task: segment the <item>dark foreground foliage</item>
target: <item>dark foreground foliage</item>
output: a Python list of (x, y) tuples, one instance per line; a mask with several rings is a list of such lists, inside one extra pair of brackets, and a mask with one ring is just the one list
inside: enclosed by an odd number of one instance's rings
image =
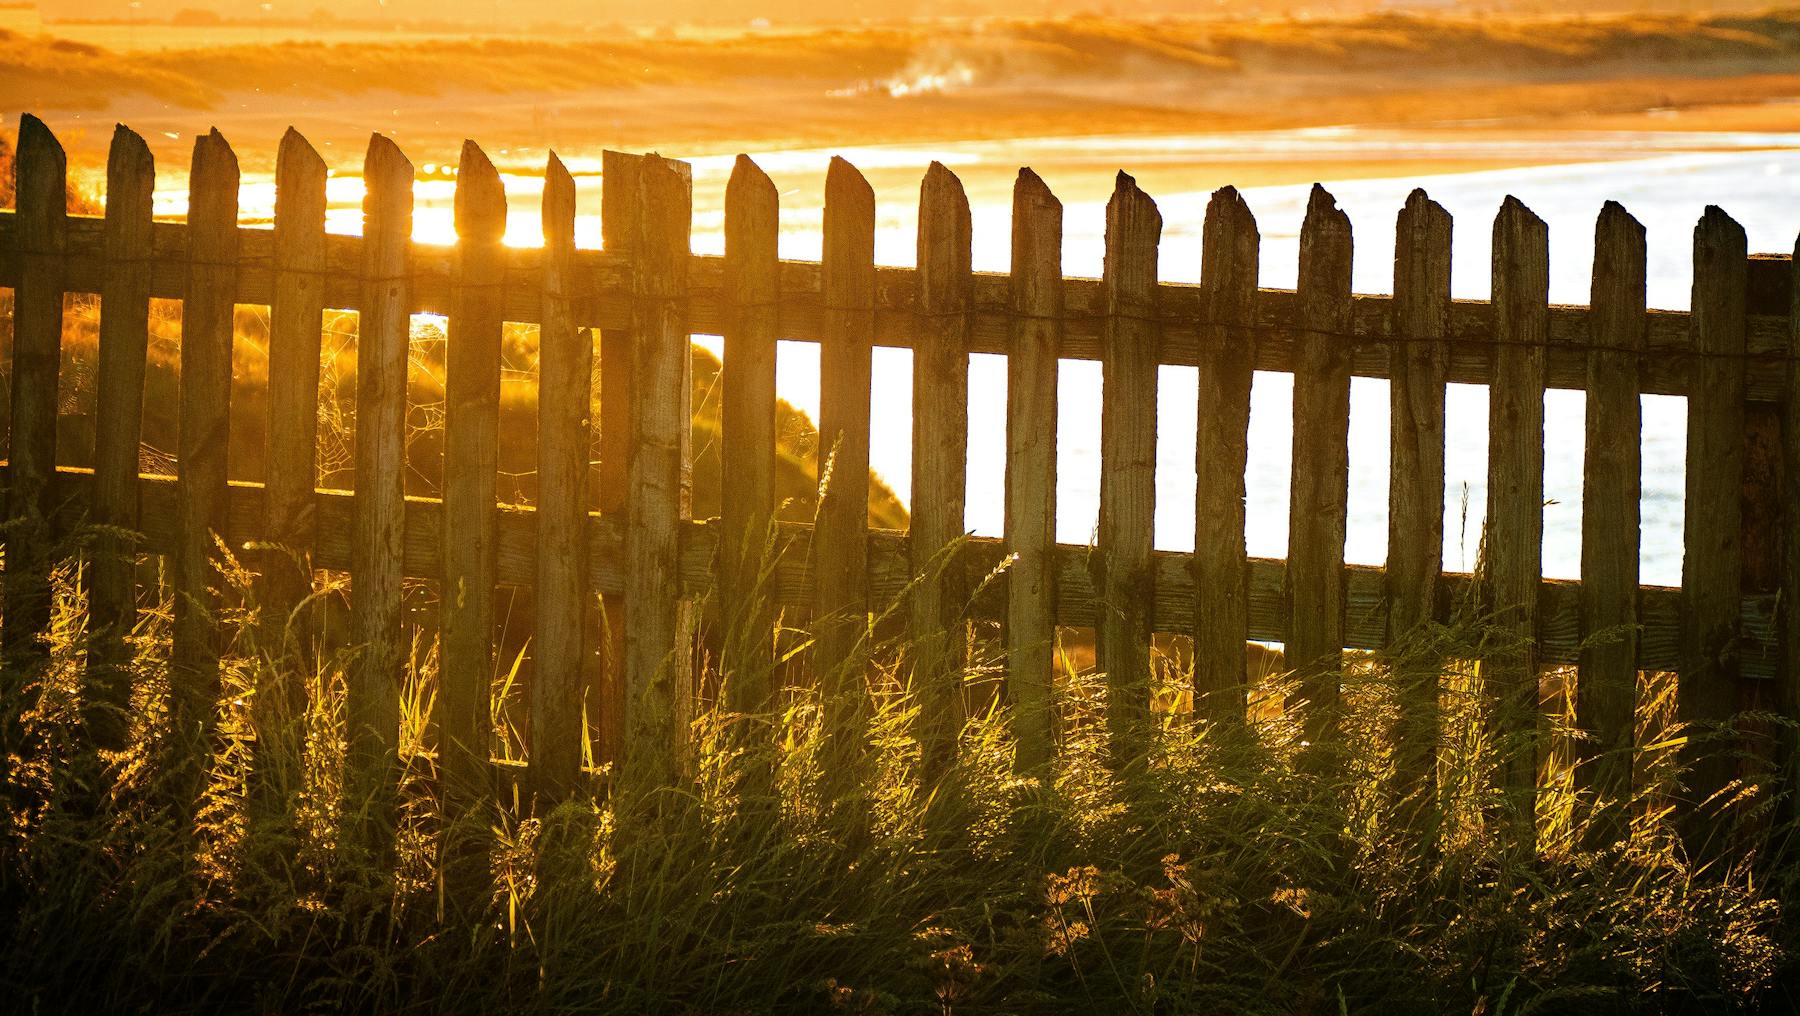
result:
[[(1121, 764), (1107, 755), (1102, 679), (1065, 674), (1057, 699), (1065, 740), (1051, 770), (1015, 775), (1004, 707), (989, 708), (992, 667), (970, 666), (960, 763), (934, 780), (922, 779), (903, 645), (873, 645), (866, 752), (826, 765), (816, 696), (794, 687), (771, 716), (736, 716), (703, 706), (687, 744), (692, 783), (663, 794), (586, 792), (554, 806), (506, 788), (498, 805), (447, 829), (436, 795), (428, 715), (436, 664), (423, 638), (405, 694), (400, 836), (389, 854), (351, 834), (366, 803), (342, 800), (344, 652), (276, 658), (258, 647), (247, 575), (225, 574), (243, 604), (220, 621), (236, 636), (198, 808), (180, 760), (199, 745), (167, 725), (167, 608), (148, 612), (137, 636), (134, 741), (117, 755), (85, 750), (79, 716), (86, 616), (72, 572), (62, 577), (48, 664), (4, 674), (9, 726), (4, 866), (0, 871), (0, 1008), (20, 1012), (154, 1011), (1011, 1012), (1588, 1012), (1784, 1010), (1793, 1006), (1795, 875), (1779, 800), (1752, 779), (1714, 807), (1724, 861), (1689, 863), (1664, 804), (1679, 784), (1667, 681), (1646, 678), (1630, 836), (1616, 843), (1596, 831), (1594, 801), (1572, 789), (1569, 731), (1552, 723), (1535, 850), (1524, 848), (1491, 775), (1508, 746), (1488, 736), (1476, 659), (1490, 634), (1472, 614), (1419, 634), (1395, 657), (1357, 658), (1346, 673), (1341, 735), (1315, 747), (1301, 742), (1305, 708), (1281, 682), (1255, 690), (1254, 720), (1241, 733), (1191, 722), (1178, 658), (1157, 660), (1157, 723), (1147, 755)], [(1433, 793), (1394, 762), (1395, 664), (1440, 660), (1445, 714)], [(302, 670), (314, 703), (301, 729), (253, 732), (254, 694), (273, 666)], [(513, 671), (503, 665), (495, 686), (497, 752), (517, 754)], [(484, 855), (490, 879), (442, 859)]]

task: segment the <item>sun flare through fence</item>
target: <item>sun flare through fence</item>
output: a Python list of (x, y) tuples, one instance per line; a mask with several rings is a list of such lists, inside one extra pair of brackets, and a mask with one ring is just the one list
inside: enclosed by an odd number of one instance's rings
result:
[[(723, 257), (691, 254), (692, 175), (681, 161), (609, 152), (604, 163), (603, 250), (575, 247), (575, 184), (554, 154), (545, 169), (542, 249), (503, 247), (507, 200), (495, 167), (469, 142), (456, 175), (454, 247), (412, 241), (413, 166), (390, 139), (373, 137), (366, 155), (363, 235), (325, 232), (327, 165), (297, 132), (281, 140), (273, 230), (239, 226), (237, 156), (216, 131), (195, 141), (186, 222), (154, 221), (150, 149), (123, 126), (113, 138), (102, 218), (69, 214), (62, 146), (30, 115), (19, 131), (17, 211), (0, 213), (0, 283), (14, 293), (2, 642), (9, 669), (30, 668), (49, 620), (59, 535), (93, 523), (81, 580), (92, 611), (85, 683), (94, 742), (117, 743), (142, 577), (137, 554), (167, 555), (173, 598), (171, 712), (177, 725), (208, 730), (221, 692), (219, 556), (242, 554), (273, 645), (291, 641), (316, 568), (348, 572), (352, 667), (346, 694), (353, 787), (392, 787), (409, 644), (408, 583), (436, 583), (438, 771), (450, 809), (469, 809), (496, 793), (491, 697), (500, 591), (529, 588), (532, 648), (525, 779), (535, 792), (568, 794), (602, 761), (616, 780), (663, 788), (681, 782), (704, 593), (749, 615), (715, 647), (732, 711), (768, 710), (788, 676), (819, 682), (830, 752), (856, 752), (867, 717), (866, 661), (873, 619), (898, 604), (921, 704), (916, 731), (926, 767), (954, 758), (967, 709), (969, 624), (983, 624), (1004, 662), (1001, 688), (1023, 773), (1055, 756), (1058, 628), (1092, 629), (1113, 755), (1129, 761), (1161, 709), (1151, 694), (1152, 640), (1163, 633), (1191, 638), (1193, 713), (1223, 730), (1247, 720), (1251, 642), (1280, 642), (1308, 706), (1308, 737), (1328, 739), (1347, 661), (1443, 621), (1456, 603), (1478, 603), (1499, 629), (1479, 669), (1501, 731), (1533, 741), (1545, 671), (1571, 667), (1584, 787), (1615, 798), (1629, 789), (1639, 671), (1677, 672), (1679, 717), (1699, 729), (1760, 708), (1800, 719), (1800, 614), (1800, 450), (1791, 257), (1749, 256), (1743, 229), (1714, 208), (1694, 228), (1692, 311), (1647, 311), (1645, 231), (1613, 202), (1597, 220), (1590, 307), (1551, 306), (1546, 224), (1511, 198), (1492, 221), (1492, 301), (1451, 299), (1451, 216), (1417, 190), (1397, 218), (1392, 297), (1351, 293), (1351, 223), (1324, 188), (1314, 188), (1301, 236), (1297, 290), (1259, 289), (1257, 223), (1234, 189), (1217, 191), (1207, 209), (1198, 285), (1158, 282), (1158, 207), (1122, 172), (1107, 211), (1103, 278), (1063, 277), (1061, 203), (1029, 169), (1014, 188), (1010, 273), (973, 273), (970, 207), (956, 175), (934, 163), (921, 184), (916, 268), (876, 266), (874, 192), (850, 163), (834, 159), (827, 178), (820, 263), (778, 259), (778, 191), (751, 160), (740, 157), (727, 189)], [(1687, 398), (1686, 517), (1681, 588), (1639, 583), (1640, 395)], [(1099, 524), (1091, 547), (1055, 543), (1058, 359), (1098, 359), (1103, 371)], [(1290, 532), (1286, 561), (1247, 556), (1245, 498), (1251, 384), (1256, 370), (1294, 375)], [(1452, 381), (1487, 386), (1490, 426), (1484, 553), (1475, 575), (1444, 572), (1445, 392)], [(1384, 568), (1345, 565), (1351, 376), (1387, 378), (1391, 395), (1390, 531)], [(879, 344), (913, 350), (912, 517), (906, 533), (870, 527), (871, 350)], [(1586, 391), (1581, 580), (1542, 578), (1546, 388)], [(777, 340), (819, 344), (819, 503), (810, 524), (777, 519)], [(1159, 367), (1198, 367), (1193, 552), (1153, 549)], [(970, 354), (1007, 356), (1004, 537), (965, 536)], [(509, 323), (538, 326), (536, 494), (531, 506), (507, 505), (497, 484), (504, 330)], [(441, 496), (408, 496), (408, 344), (413, 313), (445, 314)], [(93, 468), (59, 465), (57, 442), (65, 293), (100, 295)], [(229, 479), (235, 307), (268, 306), (267, 471), (260, 483)], [(320, 485), (321, 325), (329, 310), (357, 314), (351, 489)], [(175, 475), (145, 473), (140, 462), (151, 301), (182, 301)], [(719, 519), (693, 519), (691, 335), (722, 335)], [(1400, 662), (1403, 762), (1429, 781), (1442, 669), (1415, 656)], [(1730, 751), (1691, 758), (1691, 809), (1735, 778)], [(1538, 756), (1523, 750), (1497, 776), (1516, 808), (1532, 813)], [(299, 682), (256, 690), (260, 721), (275, 724), (304, 707)], [(813, 641), (796, 655), (777, 636), (779, 612), (811, 618)]]

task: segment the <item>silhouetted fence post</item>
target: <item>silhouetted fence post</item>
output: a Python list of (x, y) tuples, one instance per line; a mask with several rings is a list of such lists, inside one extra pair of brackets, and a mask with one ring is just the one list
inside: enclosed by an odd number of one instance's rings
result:
[(1193, 647), (1194, 708), (1215, 722), (1237, 726), (1246, 722), (1246, 642), (1250, 632), (1249, 575), (1245, 534), (1245, 473), (1247, 465), (1250, 400), (1255, 358), (1255, 311), (1261, 237), (1247, 204), (1235, 189), (1226, 187), (1211, 195), (1204, 224), (1198, 357)]
[(1141, 753), (1147, 733), (1151, 676), (1150, 644), (1156, 586), (1152, 562), (1155, 493), (1157, 395), (1161, 334), (1156, 297), (1158, 250), (1162, 221), (1155, 205), (1130, 176), (1120, 172), (1107, 212), (1104, 290), (1103, 371), (1100, 503), (1096, 545), (1090, 563), (1096, 594), (1096, 661), (1106, 680), (1108, 722), (1114, 765), (1124, 766)]
[[(106, 274), (102, 283), (92, 519), (98, 525), (129, 532), (139, 529), (139, 456), (149, 323), (154, 162), (142, 138), (121, 125), (115, 131), (109, 154), (105, 217)], [(104, 533), (95, 544), (89, 587), (90, 627), (88, 679), (83, 690), (89, 737), (98, 748), (124, 748), (129, 730), (131, 689), (130, 650), (126, 642), (137, 624), (136, 540)]]

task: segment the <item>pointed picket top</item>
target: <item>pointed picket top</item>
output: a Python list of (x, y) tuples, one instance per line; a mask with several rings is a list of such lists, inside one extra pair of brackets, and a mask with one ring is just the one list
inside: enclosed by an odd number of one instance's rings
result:
[(921, 183), (917, 236), (920, 275), (918, 299), (922, 308), (938, 311), (956, 311), (965, 309), (969, 299), (971, 263), (972, 223), (969, 203), (961, 181), (944, 164), (933, 161)]
[(323, 181), (328, 175), (328, 167), (313, 145), (294, 127), (290, 126), (284, 133), (278, 148), (277, 170), (278, 184), (283, 179), (290, 179), (299, 184), (316, 180)]
[(1325, 297), (1348, 292), (1351, 285), (1352, 259), (1352, 237), (1350, 219), (1338, 206), (1334, 197), (1319, 184), (1313, 184), (1301, 233), (1299, 259), (1299, 289), (1305, 300), (1308, 293)]
[(1647, 247), (1645, 227), (1617, 201), (1606, 201), (1596, 219), (1595, 246), (1590, 295), (1590, 333), (1596, 345), (1641, 348), (1646, 330), (1644, 315), (1646, 303)]
[(238, 209), (239, 165), (236, 155), (220, 131), (214, 127), (207, 134), (197, 137), (194, 144), (190, 175), (190, 201), (188, 216), (191, 231), (197, 219), (208, 221), (221, 220), (235, 224)]
[(1427, 255), (1424, 260), (1430, 260), (1441, 250), (1443, 257), (1443, 268), (1447, 279), (1449, 239), (1453, 226), (1453, 218), (1443, 206), (1431, 198), (1423, 188), (1415, 188), (1408, 196), (1397, 220), (1397, 237), (1395, 251), (1397, 277), (1408, 260), (1409, 252)]
[(1494, 224), (1494, 258), (1499, 259), (1503, 252), (1520, 251), (1547, 243), (1548, 230), (1545, 221), (1515, 196), (1507, 194), (1496, 216)]
[(1153, 199), (1138, 187), (1134, 178), (1121, 170), (1116, 177), (1115, 190), (1107, 205), (1103, 275), (1111, 311), (1152, 315), (1157, 278), (1157, 249), (1163, 220)]
[(555, 151), (551, 151), (547, 158), (543, 193), (540, 201), (542, 226), (547, 246), (573, 246), (573, 227), (576, 208), (576, 191), (572, 176)]
[(738, 207), (745, 210), (777, 207), (779, 199), (778, 192), (772, 181), (757, 163), (748, 154), (740, 154), (736, 157), (727, 188), (727, 208)]
[(30, 114), (23, 114), (20, 121), (15, 160), (15, 207), (21, 211), (21, 237), (29, 247), (42, 250), (61, 249), (62, 230), (51, 228), (50, 223), (66, 218), (67, 182), (67, 162), (64, 150), (52, 131), (38, 118)]
[(840, 156), (833, 156), (829, 165), (826, 183), (826, 205), (829, 210), (835, 205), (845, 214), (865, 214), (872, 217), (874, 210), (874, 199), (873, 190), (863, 175), (852, 163)]
[(403, 238), (410, 238), (413, 207), (412, 187), (415, 168), (395, 142), (385, 135), (374, 133), (370, 137), (363, 168), (363, 176), (365, 187), (363, 236), (368, 237), (378, 234), (386, 216), (391, 214), (400, 218), (406, 223), (404, 231), (392, 226)]
[(108, 215), (119, 223), (107, 231), (107, 252), (109, 257), (122, 260), (140, 256), (142, 251), (128, 248), (146, 242), (152, 217), (154, 184), (154, 159), (144, 139), (123, 124), (117, 124), (109, 150), (105, 201)]
[(465, 140), (460, 154), (454, 202), (454, 224), (459, 239), (484, 244), (499, 243), (505, 231), (507, 204), (503, 183), (494, 165), (475, 141)]
[[(1209, 200), (1204, 221), (1201, 264), (1203, 299), (1207, 302), (1206, 316), (1212, 323), (1243, 325), (1252, 324), (1246, 317), (1253, 314), (1252, 302), (1257, 284), (1260, 235), (1254, 215), (1239, 191), (1227, 185), (1215, 191)], [(1230, 301), (1229, 308), (1219, 301)]]
[(116, 124), (109, 151), (108, 168), (108, 201), (112, 200), (111, 187), (114, 180), (138, 180), (147, 179), (153, 182), (154, 174), (154, 158), (143, 138), (124, 124)]
[(1696, 260), (1702, 255), (1702, 244), (1714, 250), (1736, 251), (1739, 257), (1748, 256), (1743, 253), (1747, 248), (1746, 233), (1742, 226), (1720, 207), (1716, 205), (1707, 205), (1696, 225), (1694, 235)]
[(1016, 211), (1022, 208), (1041, 210), (1054, 209), (1060, 218), (1062, 203), (1037, 173), (1029, 167), (1021, 167), (1015, 180), (1014, 195), (1014, 207)]

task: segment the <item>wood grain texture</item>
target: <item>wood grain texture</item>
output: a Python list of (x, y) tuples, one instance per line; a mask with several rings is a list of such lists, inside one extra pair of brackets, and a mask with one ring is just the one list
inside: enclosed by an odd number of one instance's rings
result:
[(942, 163), (932, 162), (921, 185), (917, 243), (920, 288), (917, 300), (919, 322), (914, 345), (911, 513), (909, 536), (912, 570), (918, 582), (910, 602), (908, 643), (913, 657), (913, 689), (920, 697), (921, 714), (917, 726), (927, 780), (941, 773), (954, 757), (965, 714), (960, 692), (966, 671), (968, 575), (957, 543), (965, 534), (965, 504), (968, 431), (968, 371), (972, 300), (972, 229), (969, 203), (960, 181)]
[(445, 365), (444, 470), (444, 577), (440, 603), (439, 752), (450, 799), (466, 804), (486, 795), (492, 736), (489, 689), (493, 678), (496, 576), (496, 517), (500, 384), (502, 364), (501, 245), (506, 220), (506, 196), (498, 173), (477, 144), (465, 142), (460, 156), (455, 199), (455, 224), (459, 241), (459, 268), (447, 329)]
[[(1688, 353), (1689, 313), (1652, 309), (1641, 370), (1645, 393), (1685, 395), (1693, 388), (1696, 362)], [(582, 291), (595, 295), (577, 307), (578, 325), (628, 330), (629, 269), (625, 255), (615, 250), (580, 250), (574, 272)], [(1493, 315), (1488, 301), (1455, 300), (1450, 304), (1448, 382), (1488, 385), (1492, 379)], [(1778, 404), (1786, 392), (1790, 329), (1786, 313), (1756, 313), (1749, 321), (1747, 400)], [(1200, 360), (1202, 287), (1189, 283), (1160, 283), (1156, 290), (1164, 330), (1163, 363), (1192, 366)], [(1254, 300), (1255, 369), (1291, 373), (1295, 360), (1291, 337), (1298, 310), (1294, 292), (1264, 288)], [(917, 278), (914, 268), (877, 267), (873, 342), (884, 347), (911, 348)], [(1579, 390), (1586, 382), (1587, 307), (1551, 306), (1546, 374), (1549, 387)], [(817, 342), (826, 317), (817, 262), (782, 261), (782, 338)], [(1386, 295), (1357, 295), (1353, 301), (1353, 376), (1388, 378), (1393, 299)], [(1065, 358), (1100, 360), (1105, 308), (1099, 279), (1065, 279)], [(976, 273), (972, 352), (1006, 354), (1012, 318), (1007, 308), (1009, 281), (1003, 274)], [(447, 313), (455, 249), (444, 245), (410, 243), (412, 312)], [(73, 292), (98, 292), (105, 267), (101, 220), (71, 216), (68, 227), (67, 288)], [(362, 309), (360, 274), (364, 241), (360, 236), (328, 236), (327, 307)], [(690, 257), (690, 323), (696, 332), (716, 334), (722, 329), (723, 260), (715, 255)], [(180, 299), (185, 288), (185, 224), (159, 221), (154, 228), (152, 297)], [(272, 239), (269, 229), (242, 227), (238, 303), (267, 304), (272, 290)], [(542, 250), (507, 249), (507, 320), (534, 323), (541, 310), (537, 286)], [(0, 286), (15, 285), (21, 258), (15, 213), (0, 211)]]
[[(1777, 671), (1776, 707), (1790, 723), (1779, 739), (1777, 764), (1790, 789), (1800, 786), (1800, 605), (1800, 511), (1800, 463), (1800, 360), (1788, 365), (1788, 391), (1781, 423), (1782, 468), (1781, 561), (1779, 600), (1781, 604), (1779, 665)], [(1800, 279), (1789, 279), (1789, 314), (1793, 340), (1800, 347)], [(1800, 806), (1791, 797), (1783, 816), (1790, 820), (1800, 813)], [(1794, 257), (1785, 267), (1790, 274), (1800, 270), (1800, 256)], [(1745, 654), (1746, 661), (1754, 661), (1760, 656), (1753, 648)], [(1795, 254), (1800, 255), (1800, 243), (1797, 239)]]
[(365, 159), (363, 299), (357, 343), (357, 404), (355, 430), (355, 502), (350, 559), (351, 571), (352, 637), (361, 655), (347, 680), (348, 788), (356, 805), (369, 805), (366, 827), (375, 837), (391, 838), (391, 824), (383, 817), (391, 802), (398, 763), (399, 694), (406, 667), (407, 645), (402, 626), (404, 555), (408, 536), (404, 491), (408, 345), (410, 336), (408, 258), (413, 209), (413, 166), (390, 139), (373, 134)]
[(1107, 208), (1104, 281), (1108, 309), (1103, 374), (1100, 501), (1096, 545), (1089, 564), (1097, 593), (1096, 660), (1107, 686), (1107, 717), (1115, 765), (1127, 763), (1142, 750), (1149, 714), (1150, 663), (1149, 652), (1156, 576), (1151, 566), (1154, 522), (1159, 331), (1155, 296), (1161, 217), (1154, 203), (1128, 174), (1120, 173)]
[(1586, 408), (1582, 522), (1582, 621), (1586, 638), (1575, 688), (1575, 725), (1591, 739), (1581, 746), (1585, 763), (1576, 769), (1577, 782), (1607, 804), (1596, 833), (1614, 839), (1629, 830), (1622, 804), (1630, 800), (1637, 672), (1641, 440), (1641, 411), (1637, 362), (1645, 332), (1647, 250), (1644, 229), (1622, 206), (1608, 201), (1597, 219), (1591, 300), (1593, 329)]
[(721, 468), (721, 536), (718, 592), (728, 630), (724, 675), (728, 709), (757, 714), (771, 708), (775, 681), (774, 612), (759, 579), (769, 527), (775, 509), (776, 389), (777, 340), (780, 324), (779, 199), (775, 186), (748, 156), (738, 156), (727, 188), (725, 212), (725, 295), (729, 308), (723, 333)]
[[(1580, 582), (1544, 579), (1538, 589), (1540, 663), (1576, 664), (1581, 642)], [(1643, 626), (1638, 667), (1643, 670), (1676, 670), (1680, 663), (1680, 590), (1646, 585), (1639, 590), (1639, 615)], [(1192, 626), (1195, 608), (1192, 555), (1160, 550), (1151, 556), (1155, 573), (1154, 631), (1179, 633)], [(1387, 618), (1384, 570), (1374, 567), (1349, 565), (1347, 640), (1350, 648), (1380, 649), (1385, 641)], [(1068, 627), (1093, 627), (1096, 617), (1087, 546), (1058, 544), (1053, 555), (1057, 624)], [(810, 526), (781, 522), (776, 543), (777, 560), (769, 584), (775, 603), (792, 608), (811, 603), (813, 595)], [(404, 575), (430, 581), (441, 577), (441, 501), (415, 497), (405, 499)], [(1285, 568), (1279, 559), (1249, 559), (1250, 639), (1280, 642), (1286, 638)], [(1739, 619), (1744, 648), (1739, 660), (1745, 677), (1773, 680), (1777, 654), (1775, 596), (1760, 594), (1741, 597)], [(355, 495), (340, 491), (319, 491), (315, 511), (320, 523), (314, 559), (320, 568), (350, 570), (354, 539)], [(620, 596), (626, 584), (622, 518), (593, 514), (588, 523), (589, 588), (609, 596)], [(530, 585), (536, 569), (536, 517), (530, 508), (501, 506), (499, 573), (504, 584)], [(679, 575), (684, 596), (699, 596), (713, 587), (718, 528), (712, 521), (690, 521), (681, 527)], [(903, 534), (871, 532), (868, 580), (872, 598), (893, 600), (909, 582), (909, 556)], [(174, 543), (175, 482), (169, 477), (147, 476), (139, 478), (146, 552), (167, 554)], [(236, 544), (259, 538), (264, 522), (264, 491), (257, 483), (233, 482), (229, 541)], [(52, 480), (52, 499), (59, 507), (58, 519), (76, 522), (91, 495), (92, 471), (63, 467)], [(973, 536), (969, 542), (970, 567), (985, 572), (998, 566), (1005, 551), (1001, 540)], [(976, 618), (997, 620), (1004, 616), (1005, 598), (992, 586), (973, 602)], [(1473, 595), (1471, 575), (1448, 573), (1441, 577), (1446, 597), (1457, 601)]]
[(1489, 395), (1488, 495), (1484, 543), (1486, 605), (1498, 634), (1482, 665), (1493, 729), (1502, 758), (1499, 778), (1506, 797), (1512, 835), (1528, 853), (1535, 841), (1535, 812), (1539, 725), (1537, 624), (1543, 516), (1545, 347), (1548, 336), (1548, 232), (1543, 220), (1509, 195), (1496, 218), (1493, 229), (1492, 262), (1494, 330), (1493, 381)]
[(1299, 359), (1293, 381), (1291, 477), (1287, 568), (1290, 636), (1285, 648), (1287, 665), (1301, 674), (1303, 695), (1309, 701), (1308, 726), (1315, 741), (1330, 728), (1338, 708), (1344, 637), (1344, 550), (1348, 503), (1350, 370), (1346, 334), (1349, 330), (1352, 247), (1350, 220), (1324, 188), (1314, 185), (1301, 232), (1298, 286), (1302, 330), (1297, 338)]
[(541, 206), (545, 245), (538, 401), (538, 471), (533, 668), (530, 690), (531, 742), (530, 762), (537, 787), (557, 798), (568, 795), (576, 783), (584, 753), (584, 695), (594, 647), (588, 644), (590, 590), (587, 579), (588, 470), (593, 436), (591, 389), (594, 355), (592, 334), (574, 325), (572, 268), (577, 193), (572, 178), (554, 152), (549, 157)]
[(683, 301), (691, 215), (691, 176), (686, 165), (649, 155), (638, 165), (638, 230), (632, 246), (634, 261), (635, 352), (632, 383), (634, 436), (626, 507), (625, 672), (624, 750), (621, 777), (645, 788), (675, 787), (681, 778), (691, 694), (687, 675), (684, 614), (678, 574), (680, 528), (690, 509), (686, 480), (690, 423), (691, 353)]
[(56, 468), (56, 426), (65, 280), (67, 166), (63, 148), (47, 127), (28, 113), (21, 117), (16, 153), (16, 183), (21, 259), (15, 287), (10, 414), (10, 482), (6, 502), (5, 614), (0, 631), (0, 651), (16, 670), (45, 656), (40, 637), (50, 623), (50, 546), (48, 487)]
[(1708, 207), (1696, 226), (1693, 239), (1692, 340), (1701, 382), (1688, 400), (1687, 458), (1682, 585), (1682, 663), (1678, 685), (1678, 716), (1689, 728), (1686, 815), (1682, 825), (1689, 854), (1700, 858), (1724, 845), (1713, 837), (1722, 825), (1708, 799), (1723, 789), (1735, 771), (1720, 732), (1735, 712), (1740, 659), (1739, 621), (1734, 610), (1742, 583), (1741, 492), (1744, 470), (1744, 360), (1746, 324), (1746, 238), (1742, 227), (1714, 205)]
[(236, 156), (217, 129), (196, 140), (189, 180), (190, 282), (183, 306), (180, 363), (177, 524), (180, 537), (174, 551), (174, 601), (170, 675), (172, 719), (178, 738), (212, 731), (220, 688), (219, 664), (223, 641), (218, 614), (220, 607), (217, 540), (225, 535), (228, 506), (227, 467), (233, 340), (239, 171)]
[[(318, 483), (317, 434), (324, 302), (325, 230), (327, 167), (312, 145), (291, 128), (281, 142), (276, 168), (275, 259), (276, 270), (269, 333), (269, 419), (267, 443), (268, 531), (273, 548), (260, 555), (258, 591), (267, 647), (297, 653), (310, 647), (314, 632), (308, 618), (293, 611), (312, 591), (312, 569), (304, 551), (314, 543), (313, 495)], [(272, 672), (278, 684), (258, 690), (260, 723), (266, 731), (283, 730), (304, 709), (304, 691), (293, 668), (281, 667)]]
[[(600, 384), (597, 487), (594, 498), (600, 511), (624, 516), (632, 443), (632, 361), (634, 354), (630, 257), (640, 215), (636, 203), (638, 169), (642, 155), (607, 150), (602, 155), (602, 241), (605, 253), (622, 267), (616, 288), (595, 303), (614, 312), (599, 334)], [(613, 598), (604, 601), (603, 664), (598, 685), (588, 690), (595, 707), (596, 760), (617, 761), (622, 751), (623, 737), (625, 644), (623, 601)], [(584, 291), (600, 287), (579, 286)]]
[(1452, 217), (1421, 189), (1411, 193), (1396, 223), (1392, 333), (1405, 341), (1390, 348), (1390, 471), (1387, 569), (1387, 645), (1397, 652), (1397, 676), (1401, 684), (1402, 712), (1398, 727), (1400, 770), (1426, 801), (1435, 799), (1437, 746), (1441, 736), (1440, 685), (1442, 662), (1429, 652), (1421, 627), (1439, 619), (1445, 501), (1445, 383), (1451, 284)]
[(1055, 602), (1056, 448), (1059, 363), (1062, 332), (1062, 204), (1035, 173), (1023, 168), (1014, 187), (1010, 305), (1014, 315), (1008, 366), (1004, 543), (1012, 559), (1006, 578), (1005, 624), (1007, 684), (1016, 749), (1015, 770), (1028, 773), (1051, 761), (1057, 740), (1053, 695), (1055, 656)]
[[(98, 525), (132, 532), (139, 527), (138, 472), (149, 325), (150, 266), (141, 256), (151, 245), (155, 162), (142, 138), (121, 125), (114, 132), (108, 159), (106, 202), (106, 241), (109, 268), (102, 287), (98, 381), (94, 460), (95, 486), (91, 518)], [(124, 747), (130, 724), (131, 651), (124, 641), (136, 625), (136, 546), (134, 541), (103, 533), (96, 541), (89, 578), (89, 663), (82, 702), (90, 739), (98, 747), (115, 750)]]
[(864, 662), (869, 609), (868, 566), (869, 429), (875, 278), (873, 259), (875, 210), (873, 192), (861, 174), (847, 161), (834, 157), (828, 170), (824, 213), (821, 282), (826, 313), (820, 341), (819, 501), (813, 547), (815, 641), (812, 662), (825, 702), (830, 757), (842, 761), (860, 757), (868, 705)]
[(1250, 400), (1256, 341), (1252, 328), (1261, 239), (1253, 216), (1240, 194), (1229, 186), (1212, 194), (1204, 223), (1201, 290), (1203, 294), (1197, 418), (1193, 636), (1195, 709), (1216, 722), (1243, 723), (1246, 706), (1245, 663), (1251, 611), (1245, 532), (1245, 480)]

